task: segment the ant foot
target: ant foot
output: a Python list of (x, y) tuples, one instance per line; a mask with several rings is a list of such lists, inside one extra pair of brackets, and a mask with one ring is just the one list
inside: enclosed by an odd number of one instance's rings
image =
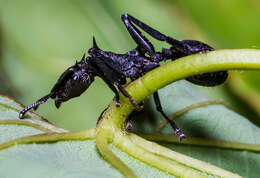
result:
[(181, 141), (186, 138), (184, 134), (182, 133), (180, 129), (176, 129), (175, 132), (175, 133), (178, 137), (180, 141)]
[(118, 101), (116, 101), (116, 107), (120, 107), (120, 102)]

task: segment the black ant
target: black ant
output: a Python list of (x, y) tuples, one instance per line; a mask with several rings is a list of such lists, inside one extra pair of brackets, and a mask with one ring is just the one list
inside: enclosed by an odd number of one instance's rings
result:
[[(116, 106), (120, 107), (119, 96), (119, 91), (126, 97), (127, 97), (137, 110), (141, 110), (142, 106), (138, 105), (125, 89), (122, 85), (126, 83), (126, 78), (130, 78), (132, 81), (142, 76), (149, 71), (159, 66), (161, 61), (169, 59), (174, 60), (189, 55), (201, 52), (205, 52), (215, 50), (212, 47), (202, 42), (194, 40), (186, 40), (180, 41), (165, 35), (147, 25), (128, 14), (123, 14), (122, 19), (127, 29), (131, 36), (137, 44), (136, 48), (124, 54), (119, 54), (101, 50), (93, 37), (93, 47), (89, 49), (88, 54), (91, 55), (87, 57), (83, 56), (81, 61), (70, 67), (61, 75), (49, 94), (40, 99), (33, 104), (28, 106), (20, 112), (19, 117), (22, 119), (26, 112), (33, 108), (36, 109), (41, 104), (45, 103), (50, 98), (55, 99), (55, 104), (58, 109), (62, 102), (81, 95), (91, 84), (94, 80), (94, 76), (100, 76), (115, 94)], [(215, 86), (223, 83), (226, 79), (228, 75), (228, 71), (220, 71), (218, 72), (206, 73), (189, 77), (185, 79), (195, 84), (206, 86)], [(177, 126), (174, 121), (170, 120), (163, 111), (157, 91), (153, 95), (157, 110), (158, 110), (171, 125), (175, 133), (181, 141), (185, 137), (184, 135)], [(136, 27), (137, 26), (157, 40), (164, 41), (171, 45), (170, 49), (163, 48), (161, 52), (155, 52), (154, 46), (152, 44)]]

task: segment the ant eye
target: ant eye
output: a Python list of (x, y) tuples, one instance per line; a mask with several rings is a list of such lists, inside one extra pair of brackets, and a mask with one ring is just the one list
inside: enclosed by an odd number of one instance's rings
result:
[(75, 81), (79, 79), (79, 76), (78, 75), (74, 75), (73, 78), (74, 82)]

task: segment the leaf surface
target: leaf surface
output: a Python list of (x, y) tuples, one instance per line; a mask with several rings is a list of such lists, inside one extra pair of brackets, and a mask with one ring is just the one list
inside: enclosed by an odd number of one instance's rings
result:
[[(254, 144), (260, 144), (260, 129), (249, 121), (247, 119), (222, 105), (209, 105), (189, 111), (175, 120), (178, 125), (187, 136), (193, 137), (206, 138), (212, 140), (222, 140), (234, 142)], [(246, 151), (240, 151), (233, 149), (223, 149), (215, 147), (204, 147), (200, 146), (184, 145), (177, 143), (167, 143), (164, 141), (159, 143), (171, 149), (212, 164), (246, 177), (257, 177), (260, 173), (259, 166), (260, 168), (260, 154)], [(160, 96), (164, 110), (169, 115), (178, 111), (192, 104), (212, 100), (202, 92), (194, 87), (189, 83), (185, 81), (179, 81), (164, 88), (159, 91)], [(147, 110), (145, 115), (141, 115), (136, 118), (134, 126), (136, 133), (140, 132), (153, 133), (155, 129), (163, 119), (161, 115), (156, 110), (152, 99), (151, 97), (145, 107)], [(166, 134), (172, 134), (172, 128), (168, 125), (162, 132)]]
[[(121, 173), (112, 167), (109, 163), (105, 161), (99, 153), (96, 147), (95, 140), (90, 139), (83, 141), (62, 141), (50, 143), (34, 144), (20, 144), (0, 151), (0, 177), (19, 177), (23, 178), (34, 177), (62, 177), (66, 178), (95, 177), (122, 177)], [(121, 159), (132, 169), (133, 169), (138, 177), (154, 176), (159, 177), (173, 177), (165, 173), (129, 156), (117, 148), (112, 145), (113, 151)], [(26, 136), (44, 133), (44, 131), (38, 129), (27, 125), (3, 124), (0, 124), (0, 144), (9, 140)], [(17, 122), (18, 118), (18, 112), (22, 109), (21, 105), (10, 98), (0, 95), (0, 121), (12, 120)], [(26, 122), (33, 123), (39, 125), (43, 128), (46, 128), (53, 132), (68, 132), (65, 130), (57, 127), (43, 120), (43, 118), (33, 113), (28, 113), (27, 118), (23, 121)]]

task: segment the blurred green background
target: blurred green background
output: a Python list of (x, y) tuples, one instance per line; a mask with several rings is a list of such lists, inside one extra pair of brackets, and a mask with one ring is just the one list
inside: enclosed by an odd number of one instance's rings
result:
[[(97, 42), (102, 49), (120, 53), (128, 51), (137, 47), (127, 32), (121, 20), (121, 14), (128, 13), (166, 34), (179, 39), (194, 39), (204, 41), (217, 49), (226, 48), (260, 48), (260, 2), (256, 0), (220, 0), (216, 1), (200, 0), (133, 0), (129, 1), (115, 0), (76, 0), (72, 1), (66, 0), (37, 0), (26, 0), (22, 1), (14, 0), (0, 0), (0, 93), (14, 97), (24, 105), (28, 105), (48, 93), (62, 72), (77, 61), (92, 45), (92, 36), (96, 37)], [(59, 126), (72, 130), (79, 130), (89, 128), (94, 126), (99, 115), (106, 107), (113, 97), (113, 92), (97, 77), (90, 88), (80, 97), (64, 103), (58, 111), (50, 100), (36, 111)], [(235, 110), (259, 125), (260, 107), (259, 85), (260, 79), (259, 72), (241, 72), (233, 71), (227, 83), (223, 86), (212, 88), (199, 88), (214, 99), (223, 100)], [(167, 45), (149, 38), (158, 50)]]

